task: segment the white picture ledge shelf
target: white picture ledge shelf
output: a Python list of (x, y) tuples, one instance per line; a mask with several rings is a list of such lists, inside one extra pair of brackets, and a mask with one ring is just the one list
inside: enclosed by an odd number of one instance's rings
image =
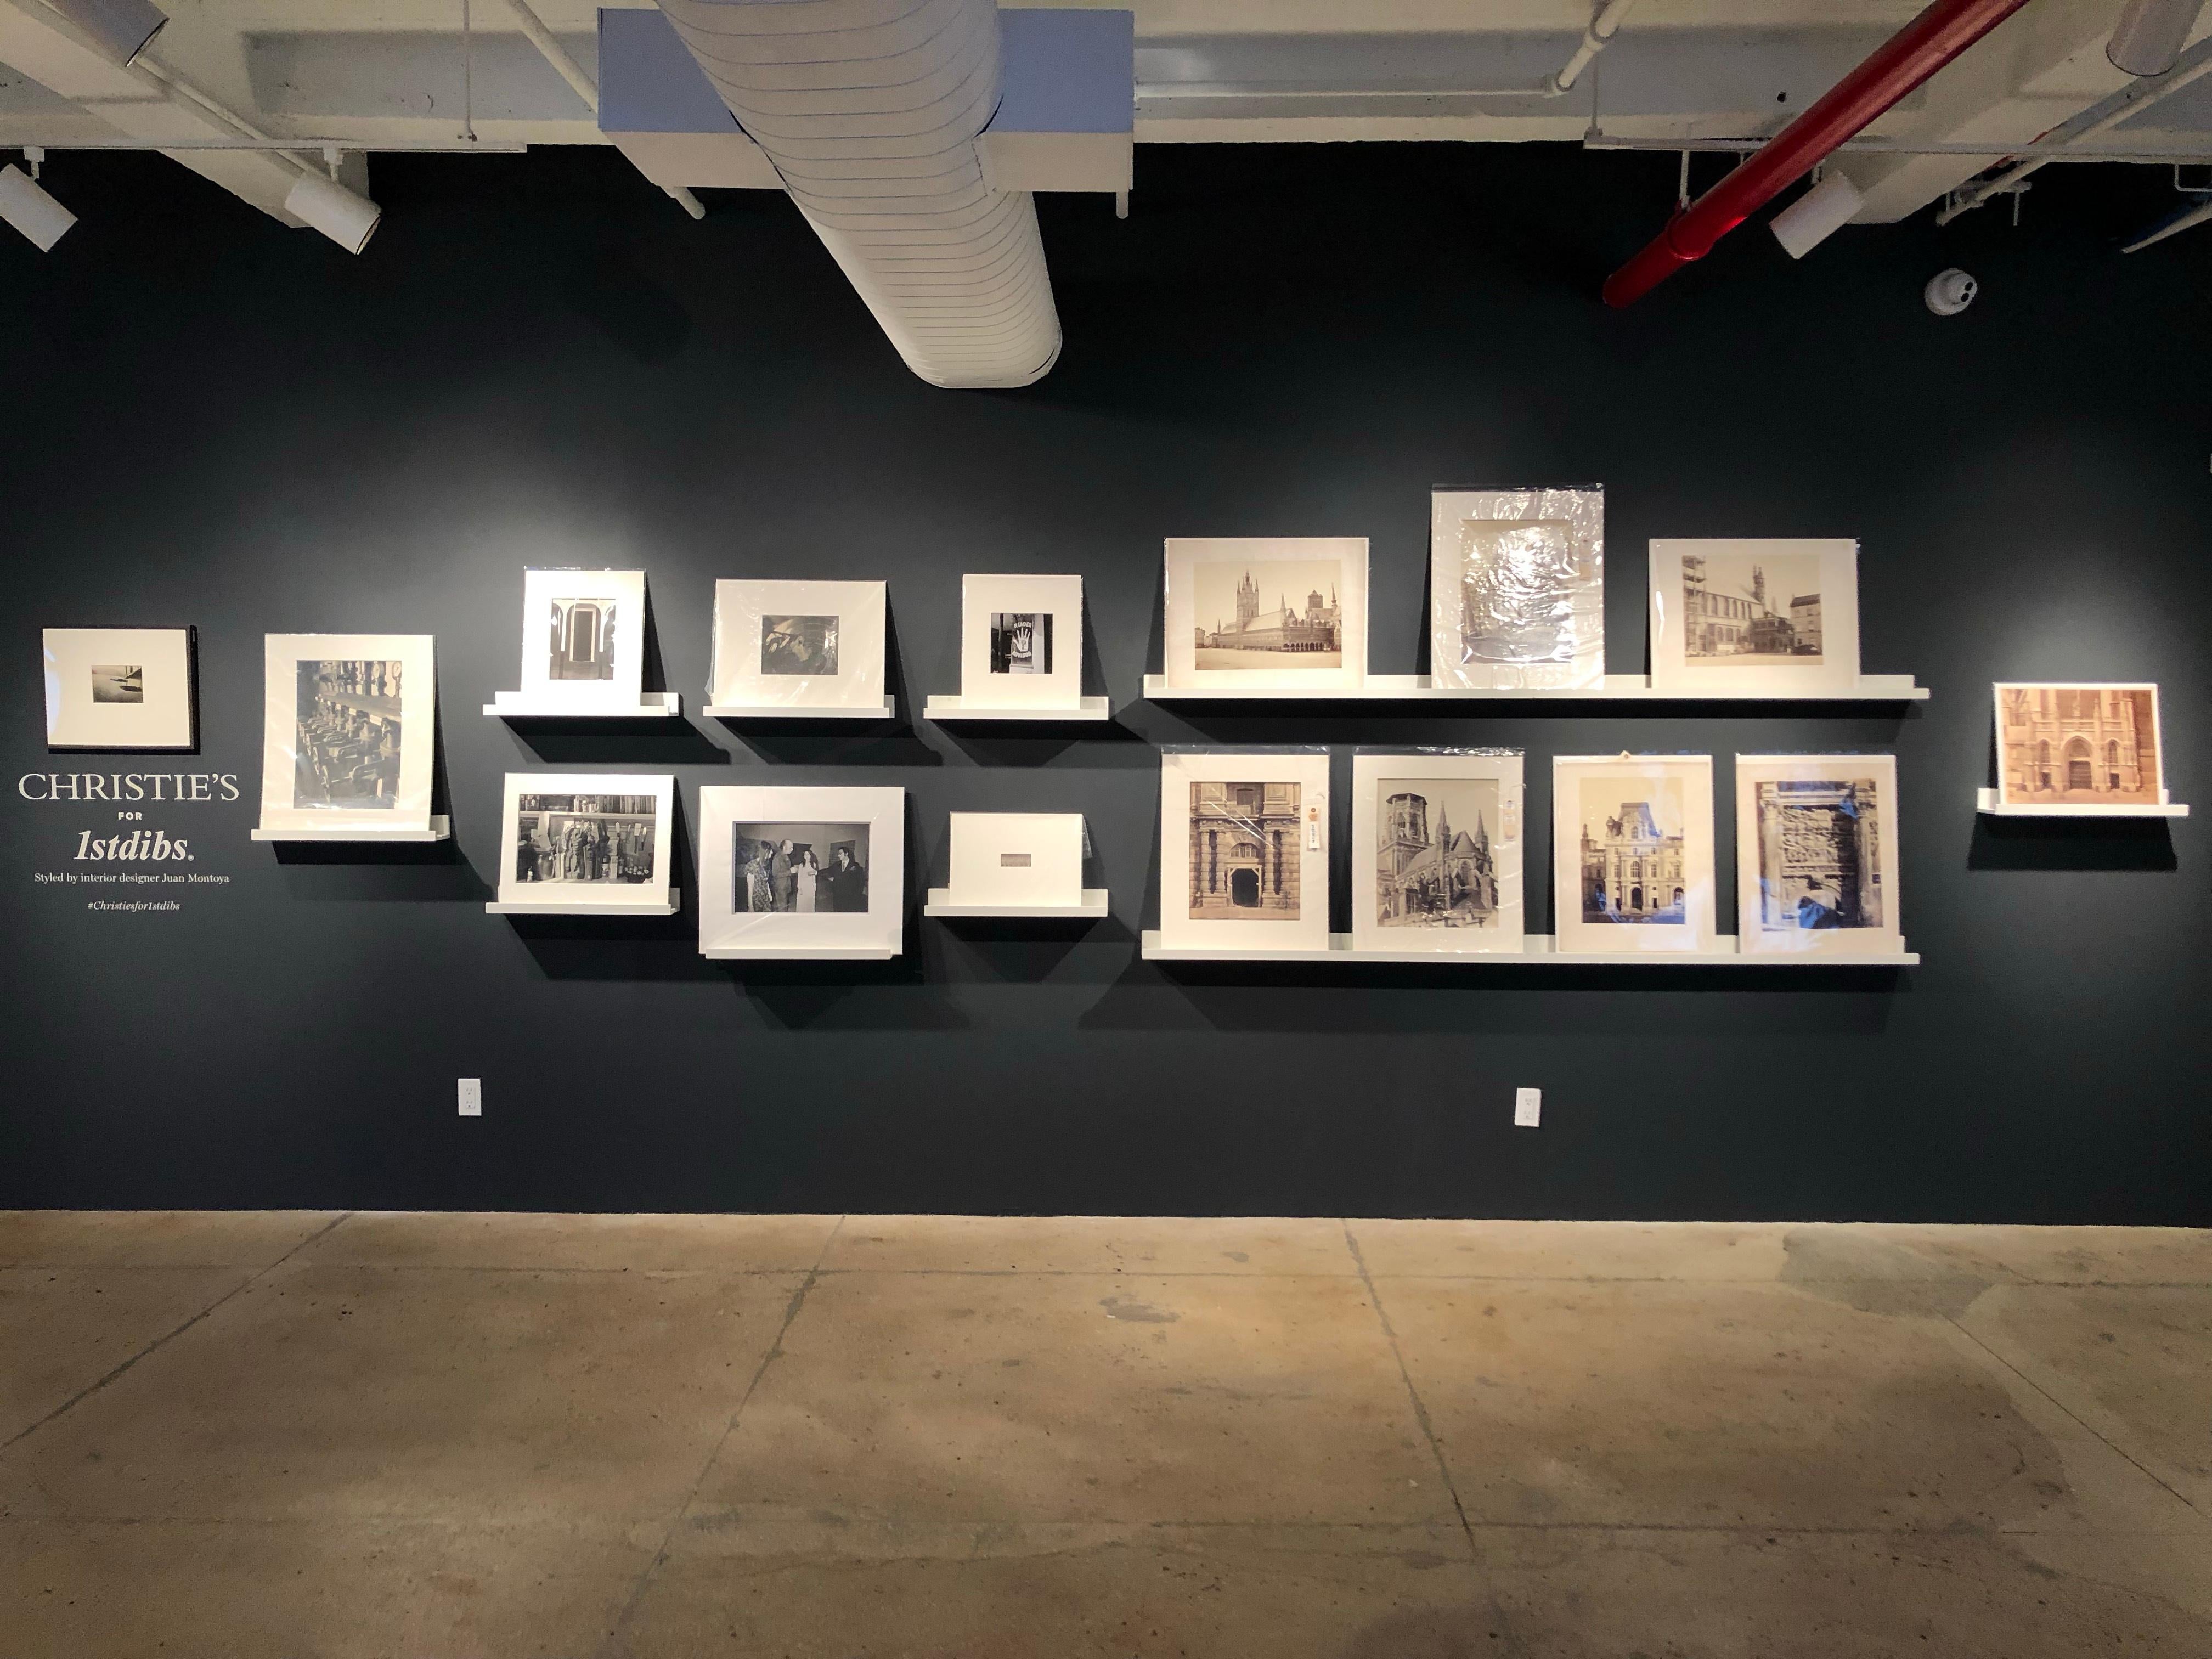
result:
[(410, 824), (387, 829), (352, 826), (305, 827), (273, 830), (258, 827), (250, 833), (253, 842), (343, 843), (348, 842), (435, 842), (451, 838), (450, 818), (445, 815), (434, 815), (428, 818), (427, 829)]
[(1863, 676), (1850, 687), (1787, 693), (1755, 693), (1708, 690), (1655, 690), (1647, 676), (1607, 675), (1599, 686), (1570, 689), (1464, 689), (1434, 686), (1429, 675), (1369, 674), (1358, 686), (1243, 688), (1219, 686), (1170, 689), (1163, 674), (1145, 676), (1144, 696), (1154, 702), (1218, 701), (1534, 702), (1901, 702), (1929, 700), (1930, 690), (1915, 684), (1911, 676)]
[(1986, 787), (1978, 790), (1977, 808), (1980, 814), (2012, 817), (2078, 818), (2179, 818), (2190, 817), (2190, 806), (2172, 803), (2163, 789), (2160, 804), (2127, 805), (2001, 803), (1997, 789)]
[(1459, 953), (1354, 949), (1350, 934), (1332, 934), (1327, 950), (1237, 950), (1163, 947), (1158, 931), (1147, 930), (1141, 934), (1140, 954), (1145, 960), (1201, 962), (1364, 963), (1423, 965), (1441, 968), (1496, 966), (1593, 966), (1660, 968), (1686, 965), (1760, 968), (1897, 967), (1918, 965), (1921, 957), (1912, 952), (1743, 953), (1738, 951), (1734, 936), (1720, 936), (1717, 950), (1694, 952), (1559, 952), (1552, 936), (1528, 935), (1521, 952)]
[(963, 720), (1063, 722), (1103, 722), (1110, 719), (1110, 699), (1104, 696), (1085, 696), (1076, 707), (1002, 706), (969, 702), (957, 696), (932, 696), (925, 701), (924, 716), (932, 721)]
[(889, 961), (902, 954), (899, 949), (878, 946), (828, 946), (766, 945), (702, 948), (700, 953), (703, 959), (729, 961)]
[(924, 915), (947, 918), (1004, 919), (1104, 918), (1109, 913), (1109, 889), (1083, 889), (1081, 903), (1071, 906), (1006, 905), (968, 901), (946, 889), (928, 889)]
[(681, 714), (681, 693), (672, 691), (647, 691), (641, 693), (641, 702), (636, 707), (582, 707), (519, 692), (498, 692), (493, 702), (482, 707), (485, 716), (535, 719), (624, 719), (674, 717)]
[(887, 720), (896, 717), (896, 699), (886, 696), (878, 705), (821, 706), (767, 704), (708, 704), (701, 711), (708, 717), (727, 720), (820, 719), (860, 720)]
[(672, 888), (665, 903), (600, 903), (575, 900), (491, 902), (485, 904), (486, 914), (526, 915), (564, 915), (604, 917), (630, 916), (665, 916), (676, 915), (681, 907), (680, 890)]

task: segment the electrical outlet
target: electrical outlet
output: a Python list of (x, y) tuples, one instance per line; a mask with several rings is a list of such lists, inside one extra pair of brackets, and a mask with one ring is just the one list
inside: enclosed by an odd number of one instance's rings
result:
[(475, 1117), (483, 1115), (483, 1097), (481, 1079), (473, 1078), (458, 1079), (458, 1109), (459, 1115)]
[(1534, 1128), (1540, 1126), (1541, 1090), (1524, 1087), (1516, 1089), (1515, 1097), (1514, 1127)]

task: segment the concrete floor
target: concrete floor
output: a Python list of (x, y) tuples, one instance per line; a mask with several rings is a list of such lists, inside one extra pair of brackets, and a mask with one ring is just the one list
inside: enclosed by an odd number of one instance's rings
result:
[(2212, 1655), (2212, 1234), (2142, 1230), (1290, 1221), (0, 1212), (0, 1653), (29, 1656), (698, 1656), (1466, 1659), (1469, 1656), (1838, 1659), (1838, 1656)]

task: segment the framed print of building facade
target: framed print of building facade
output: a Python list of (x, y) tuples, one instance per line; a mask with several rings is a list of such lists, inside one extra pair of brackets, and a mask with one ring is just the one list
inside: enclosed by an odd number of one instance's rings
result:
[(1166, 542), (1164, 676), (1168, 690), (1248, 690), (1261, 696), (1272, 690), (1360, 687), (1366, 680), (1368, 544), (1364, 538), (1186, 538)]
[(122, 750), (145, 752), (192, 752), (198, 748), (196, 629), (182, 628), (58, 628), (41, 630), (47, 747), (53, 751)]
[(1709, 952), (1715, 951), (1713, 776), (1710, 756), (1555, 757), (1553, 763), (1553, 890), (1556, 948), (1561, 953)]
[(2124, 816), (2164, 805), (2167, 800), (2157, 685), (2146, 683), (1997, 683), (1994, 687), (1999, 806), (2057, 816)]
[(1328, 757), (1325, 749), (1235, 751), (1167, 751), (1162, 756), (1161, 944), (1170, 949), (1324, 951), (1328, 948)]
[(880, 581), (720, 580), (715, 584), (713, 655), (708, 713), (728, 714), (827, 710), (859, 716), (886, 717), (892, 712), (885, 699), (886, 583)]
[(1850, 955), (1904, 952), (1899, 906), (1896, 774), (1894, 758), (1888, 755), (1737, 756), (1735, 763), (1739, 951), (1745, 954), (1778, 953)]
[(701, 790), (700, 953), (714, 958), (792, 957), (885, 959), (900, 954), (904, 939), (904, 789), (895, 787), (715, 786)]
[(671, 866), (677, 793), (671, 775), (511, 773), (506, 775), (502, 813), (504, 840), (495, 913), (673, 915), (678, 902)]
[(645, 573), (638, 571), (532, 568), (526, 571), (520, 692), (500, 694), (488, 712), (526, 715), (630, 715), (665, 713), (658, 702), (648, 708), (642, 688), (647, 598)]
[(1524, 948), (1522, 905), (1523, 757), (1520, 750), (1356, 752), (1352, 774), (1352, 941), (1354, 951), (1432, 951), (1440, 954), (1521, 952)]
[(1431, 684), (1437, 689), (1555, 690), (1598, 686), (1604, 680), (1604, 495), (1601, 485), (1501, 489), (1437, 488), (1431, 495)]
[(435, 698), (433, 638), (428, 635), (271, 635), (264, 641), (264, 739), (259, 840), (428, 838), (433, 832), (431, 811), (434, 763)]
[(1083, 706), (1083, 579), (1078, 575), (970, 574), (963, 576), (960, 708), (1074, 712)]
[(1655, 692), (1732, 692), (1748, 696), (1850, 691), (1860, 683), (1856, 541), (1834, 538), (1660, 538), (1650, 542), (1650, 640), (1651, 685)]

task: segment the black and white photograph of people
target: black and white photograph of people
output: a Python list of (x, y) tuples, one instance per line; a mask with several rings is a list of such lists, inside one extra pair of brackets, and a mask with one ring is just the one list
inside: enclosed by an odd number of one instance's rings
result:
[(525, 794), (520, 799), (515, 836), (515, 879), (520, 883), (643, 884), (653, 879), (658, 798), (653, 795)]
[(733, 908), (741, 914), (865, 914), (869, 909), (868, 823), (739, 823), (733, 828)]

